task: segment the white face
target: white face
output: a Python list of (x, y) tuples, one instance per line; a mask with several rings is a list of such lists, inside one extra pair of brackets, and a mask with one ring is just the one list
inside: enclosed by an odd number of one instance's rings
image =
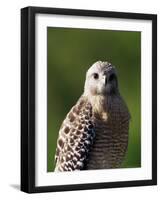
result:
[(118, 90), (117, 81), (117, 77), (115, 67), (110, 64), (111, 63), (98, 61), (99, 62), (94, 63), (88, 70), (86, 75), (85, 88), (85, 93), (91, 95), (110, 95), (117, 94)]

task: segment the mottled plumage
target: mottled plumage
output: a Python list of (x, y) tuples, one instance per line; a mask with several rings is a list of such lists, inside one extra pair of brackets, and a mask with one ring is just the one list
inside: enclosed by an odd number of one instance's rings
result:
[(128, 142), (128, 135), (130, 114), (126, 105), (119, 93), (117, 77), (115, 68), (110, 63), (98, 61), (90, 67), (87, 72), (84, 92), (76, 104), (72, 108), (63, 122), (59, 132), (55, 159), (56, 163), (56, 167), (55, 171), (68, 171), (88, 169), (103, 169), (120, 167), (126, 153)]

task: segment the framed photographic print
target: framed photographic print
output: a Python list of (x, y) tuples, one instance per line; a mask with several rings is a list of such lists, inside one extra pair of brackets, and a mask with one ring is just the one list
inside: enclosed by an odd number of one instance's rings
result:
[(100, 11), (66, 9), (54, 8), (29, 7), (21, 9), (21, 190), (29, 193), (40, 192), (109, 188), (119, 187), (157, 185), (157, 16), (153, 14), (143, 14)]

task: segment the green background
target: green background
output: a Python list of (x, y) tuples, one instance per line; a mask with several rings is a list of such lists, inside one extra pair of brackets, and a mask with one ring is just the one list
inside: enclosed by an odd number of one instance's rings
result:
[(49, 172), (54, 170), (54, 158), (58, 133), (60, 127), (63, 120), (70, 109), (76, 102), (83, 92), (86, 71), (93, 63), (99, 60), (111, 62), (114, 66), (116, 66), (118, 77), (120, 92), (127, 104), (131, 114), (131, 118), (129, 134), (129, 141), (127, 154), (122, 166), (127, 168), (132, 167), (140, 167), (141, 163), (141, 103), (141, 37), (141, 33), (139, 32), (120, 31), (88, 29), (54, 28), (48, 26), (47, 33), (47, 42), (48, 82), (48, 118), (47, 163), (47, 170)]

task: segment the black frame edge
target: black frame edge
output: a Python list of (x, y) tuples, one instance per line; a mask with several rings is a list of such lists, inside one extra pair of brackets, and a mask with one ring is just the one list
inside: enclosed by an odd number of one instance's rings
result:
[(22, 9), (21, 10), (21, 190), (25, 192), (28, 192), (29, 188), (29, 184), (28, 175), (29, 177), (28, 168), (28, 141), (29, 143), (28, 138), (28, 9), (26, 8)]
[(152, 24), (152, 159), (153, 157), (152, 164), (152, 176), (153, 184), (156, 185), (157, 185), (157, 15), (153, 15)]
[(27, 7), (22, 9), (21, 10), (21, 191), (25, 192), (30, 193), (34, 191), (35, 183), (35, 66), (34, 68), (35, 62), (35, 43), (34, 45), (35, 39), (35, 25), (34, 16), (31, 7)]
[(153, 181), (154, 180), (141, 180), (137, 181), (128, 181), (118, 182), (100, 183), (93, 183), (81, 184), (69, 185), (47, 186), (43, 186), (35, 187), (33, 191), (31, 192), (36, 193), (53, 192), (59, 192), (72, 191), (85, 190), (102, 189), (118, 188), (131, 187), (149, 186), (156, 185)]
[(24, 7), (30, 9), (35, 13), (48, 14), (57, 14), (68, 15), (81, 16), (85, 16), (102, 17), (117, 18), (132, 19), (136, 19), (151, 20), (157, 15), (155, 14), (141, 13), (125, 12), (111, 11), (99, 10), (95, 10), (77, 9), (65, 8), (47, 7), (40, 7), (30, 6), (28, 7)]

